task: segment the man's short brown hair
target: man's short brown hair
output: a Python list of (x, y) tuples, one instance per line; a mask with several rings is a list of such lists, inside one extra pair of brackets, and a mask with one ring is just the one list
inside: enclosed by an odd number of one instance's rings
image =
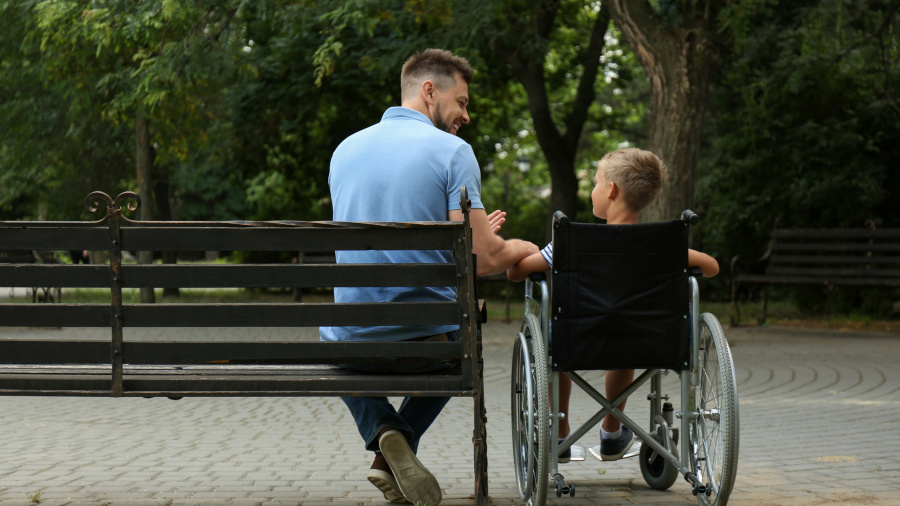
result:
[(441, 92), (455, 83), (455, 74), (459, 73), (466, 83), (470, 83), (475, 71), (466, 59), (455, 55), (449, 51), (431, 48), (419, 53), (415, 53), (404, 63), (401, 74), (401, 98), (406, 99), (414, 96), (422, 82), (430, 79)]
[(654, 154), (648, 151), (635, 148), (627, 148), (608, 153), (597, 163), (597, 168), (607, 183), (614, 182), (619, 187), (626, 205), (634, 212), (640, 212), (650, 204), (659, 193), (668, 170), (662, 161)]

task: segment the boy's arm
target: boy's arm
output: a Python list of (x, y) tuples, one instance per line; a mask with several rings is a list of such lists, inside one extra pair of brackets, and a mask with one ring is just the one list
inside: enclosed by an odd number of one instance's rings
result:
[(701, 269), (704, 277), (711, 277), (717, 275), (719, 271), (719, 266), (716, 260), (712, 257), (704, 253), (690, 249), (688, 251), (688, 262), (690, 267), (696, 267)]
[(548, 271), (550, 267), (540, 251), (524, 258), (507, 270), (507, 276), (512, 281), (523, 281), (530, 273)]

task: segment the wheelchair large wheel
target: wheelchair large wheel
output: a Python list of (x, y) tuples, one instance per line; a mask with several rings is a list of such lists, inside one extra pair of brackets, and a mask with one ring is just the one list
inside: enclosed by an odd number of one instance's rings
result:
[(545, 344), (540, 329), (540, 321), (533, 315), (526, 315), (515, 342), (513, 355), (511, 389), (512, 437), (515, 469), (520, 498), (536, 506), (544, 506), (546, 498), (549, 469), (549, 424), (548, 361)]
[(737, 466), (739, 439), (738, 403), (733, 361), (730, 350), (719, 322), (713, 315), (704, 312), (701, 316), (700, 330), (699, 368), (700, 378), (695, 393), (696, 408), (701, 415), (693, 419), (690, 425), (691, 433), (686, 443), (691, 445), (690, 457), (691, 467), (702, 483), (709, 485), (708, 494), (697, 494), (700, 505), (726, 505), (734, 484)]

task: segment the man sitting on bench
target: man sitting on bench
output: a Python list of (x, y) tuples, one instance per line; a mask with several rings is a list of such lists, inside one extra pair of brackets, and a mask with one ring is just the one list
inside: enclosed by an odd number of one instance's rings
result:
[[(473, 229), (473, 252), (478, 255), (478, 275), (501, 273), (524, 257), (539, 251), (537, 245), (519, 240), (504, 240), (494, 233), (505, 218), (497, 211), (488, 216), (480, 199), (480, 170), (471, 146), (454, 135), (467, 122), (468, 86), (474, 71), (466, 60), (444, 50), (430, 49), (407, 59), (401, 74), (402, 107), (389, 107), (380, 122), (345, 139), (333, 154), (329, 176), (334, 221), (368, 222), (463, 221), (459, 187), (466, 186), (471, 203), (470, 221)], [(386, 398), (344, 397), (368, 449), (376, 454), (367, 478), (392, 502), (418, 502), (437, 506), (443, 497), (436, 478), (415, 457), (419, 440), (447, 403), (448, 397), (408, 397), (397, 411)], [(320, 332), (323, 341), (455, 341), (459, 335), (458, 325), (390, 327), (321, 327)], [(436, 301), (455, 301), (454, 287), (406, 288), (363, 287), (359, 288), (335, 288), (335, 302)], [(337, 251), (337, 263), (452, 263), (449, 251)], [(428, 372), (435, 367), (347, 366), (354, 369), (383, 372)]]

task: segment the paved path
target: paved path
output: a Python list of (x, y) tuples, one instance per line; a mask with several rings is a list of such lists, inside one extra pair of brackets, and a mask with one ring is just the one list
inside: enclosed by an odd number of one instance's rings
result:
[[(354, 425), (340, 399), (327, 398), (239, 398), (133, 399), (6, 397), (0, 399), (3, 440), (0, 464), (0, 502), (5, 505), (34, 504), (30, 498), (39, 492), (42, 505), (79, 504), (135, 505), (385, 504), (380, 493), (364, 479), (371, 458), (363, 449)], [(900, 504), (900, 335), (772, 328), (725, 329), (736, 361), (740, 396), (741, 448), (737, 484), (730, 504), (751, 505)], [(508, 382), (511, 345), (517, 325), (492, 322), (484, 328), (488, 412), (490, 491), (494, 505), (519, 504), (511, 462)], [(687, 483), (679, 479), (668, 492), (653, 491), (643, 482), (636, 459), (603, 464), (589, 456), (587, 461), (562, 465), (562, 472), (577, 488), (576, 498), (551, 498), (551, 504), (696, 504)], [(423, 442), (419, 457), (440, 477), (446, 505), (470, 504), (473, 487), (471, 428), (473, 413), (471, 399), (453, 399)], [(106, 339), (108, 330), (1, 329), (0, 338), (16, 333), (38, 338), (62, 336)], [(580, 423), (594, 412), (585, 395), (573, 394), (573, 423)], [(639, 392), (627, 409), (638, 420), (646, 420), (644, 394)], [(226, 339), (230, 330), (212, 329), (199, 335), (205, 339)], [(171, 329), (157, 329), (176, 339), (183, 335)], [(582, 440), (587, 445), (597, 444), (595, 433)], [(254, 335), (239, 335), (261, 340), (266, 334)], [(126, 336), (134, 338), (139, 330), (128, 330)], [(599, 380), (600, 372), (587, 375)]]

